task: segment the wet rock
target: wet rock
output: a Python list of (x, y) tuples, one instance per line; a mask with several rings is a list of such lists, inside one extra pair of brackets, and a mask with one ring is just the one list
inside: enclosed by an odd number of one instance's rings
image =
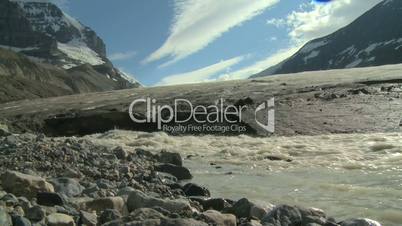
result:
[(185, 185), (184, 185), (183, 189), (184, 193), (188, 196), (199, 196), (210, 197), (210, 191), (206, 188), (193, 183), (189, 183)]
[(158, 161), (162, 163), (170, 164), (178, 166), (183, 166), (182, 159), (179, 153), (167, 152), (168, 151), (163, 151), (159, 154), (158, 159)]
[(79, 224), (82, 224), (88, 226), (96, 226), (98, 222), (97, 217), (97, 215), (95, 214), (84, 211), (80, 211), (80, 217)]
[(114, 185), (111, 181), (101, 178), (102, 179), (98, 179), (96, 182), (97, 186), (102, 189), (111, 189), (115, 187), (115, 183)]
[(49, 183), (42, 178), (35, 176), (24, 174), (14, 171), (6, 171), (2, 176), (2, 185), (5, 191), (12, 193), (18, 196), (24, 196), (30, 198), (36, 197), (37, 192), (54, 192), (54, 187)]
[(200, 215), (210, 224), (218, 226), (236, 226), (236, 218), (234, 215), (230, 214), (221, 214), (220, 212), (213, 210), (207, 210)]
[(321, 210), (315, 209), (306, 209), (294, 206), (282, 205), (276, 207), (265, 216), (261, 220), (262, 224), (268, 226), (294, 225), (300, 224), (301, 225), (316, 224), (321, 225), (325, 225), (327, 221), (325, 215)]
[(26, 215), (25, 217), (34, 222), (38, 222), (45, 218), (45, 211), (42, 207), (38, 206), (34, 206), (30, 208), (26, 211)]
[(6, 211), (4, 208), (0, 207), (0, 225), (3, 226), (13, 226), (11, 217), (10, 216)]
[(80, 183), (76, 180), (71, 178), (67, 178), (63, 177), (64, 178), (57, 178), (49, 180), (49, 182), (53, 185), (56, 192), (66, 195), (68, 197), (75, 197), (81, 194), (84, 188), (84, 187), (80, 185)]
[(9, 193), (9, 194), (4, 195), (0, 200), (4, 202), (6, 205), (7, 206), (16, 206), (14, 205), (18, 204), (18, 200), (14, 195)]
[(64, 214), (58, 213), (54, 213), (52, 214), (51, 214), (46, 217), (46, 221), (48, 226), (75, 226), (75, 224), (74, 220), (71, 216)]
[(12, 216), (12, 218), (13, 226), (30, 226), (32, 225), (30, 221), (26, 218), (22, 216), (16, 215), (17, 216)]
[(121, 160), (125, 160), (128, 156), (128, 155), (127, 151), (123, 149), (123, 148), (119, 146), (120, 147), (116, 147), (114, 150), (113, 148), (113, 152), (117, 158)]
[(210, 199), (199, 199), (195, 201), (197, 201), (202, 205), (204, 210), (212, 209), (214, 210), (221, 211), (225, 208), (230, 208), (231, 206), (225, 199), (221, 198), (214, 198)]
[(177, 166), (172, 164), (160, 164), (155, 166), (155, 170), (158, 171), (168, 173), (174, 176), (179, 180), (193, 179), (192, 178), (192, 176), (190, 172), (187, 168), (181, 166)]
[(191, 208), (188, 202), (184, 200), (167, 200), (156, 198), (146, 195), (140, 191), (133, 191), (135, 192), (131, 192), (129, 196), (127, 201), (127, 205), (129, 212), (131, 212), (137, 209), (142, 208), (148, 208), (157, 207), (155, 206), (161, 207), (171, 212), (179, 212), (183, 210), (187, 210)]
[(100, 198), (89, 201), (85, 203), (84, 202), (84, 207), (88, 209), (88, 210), (92, 210), (98, 212), (102, 212), (103, 210), (110, 209), (114, 209), (120, 212), (121, 214), (124, 210), (125, 204), (123, 198), (121, 197), (108, 197), (104, 198)]
[(160, 181), (164, 184), (169, 185), (176, 184), (178, 181), (178, 179), (174, 176), (168, 173), (158, 172), (156, 172), (156, 179)]
[(228, 212), (233, 214), (237, 216), (239, 218), (246, 218), (250, 217), (250, 211), (252, 206), (254, 206), (254, 204), (247, 199), (245, 198), (241, 198), (243, 199), (238, 200), (229, 210)]
[(48, 206), (54, 206), (58, 205), (59, 206), (63, 206), (65, 202), (64, 201), (64, 200), (60, 195), (56, 193), (44, 192), (39, 192), (37, 195), (37, 202), (39, 205)]
[(113, 209), (107, 209), (101, 212), (99, 219), (99, 223), (102, 224), (112, 221), (113, 221), (122, 217), (122, 215), (117, 210)]
[(380, 223), (370, 219), (361, 218), (359, 219), (351, 219), (344, 221), (339, 224), (342, 226), (381, 226), (381, 224)]
[(250, 218), (261, 220), (268, 212), (266, 208), (264, 208), (261, 206), (257, 205), (253, 205), (252, 207), (251, 205), (250, 212)]

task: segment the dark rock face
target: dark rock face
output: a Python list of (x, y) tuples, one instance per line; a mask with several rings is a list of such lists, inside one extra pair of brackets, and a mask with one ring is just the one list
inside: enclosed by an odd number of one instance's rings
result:
[(170, 164), (160, 164), (155, 166), (155, 170), (162, 172), (168, 173), (174, 176), (179, 180), (183, 180), (192, 179), (192, 176), (190, 172), (187, 168)]
[(45, 192), (41, 192), (37, 194), (37, 202), (39, 205), (48, 206), (54, 206), (59, 205), (57, 206), (62, 206), (64, 205), (64, 201), (62, 197), (59, 194), (55, 193)]
[(183, 189), (184, 193), (188, 196), (201, 196), (210, 197), (210, 191), (206, 188), (193, 183), (189, 183), (185, 185), (184, 185)]
[(400, 25), (402, 16), (402, 1), (394, 0), (389, 1), (383, 1), (360, 17), (349, 25), (327, 36), (313, 40), (308, 43), (295, 54), (281, 63), (251, 77), (258, 77), (276, 74), (284, 74), (297, 72), (348, 68), (374, 66), (402, 63), (402, 29)]

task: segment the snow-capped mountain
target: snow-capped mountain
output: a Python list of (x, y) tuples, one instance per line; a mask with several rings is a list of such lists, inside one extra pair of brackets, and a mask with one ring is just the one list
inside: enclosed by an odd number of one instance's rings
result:
[[(84, 70), (79, 73), (82, 78), (85, 74), (91, 82), (90, 87), (85, 84), (80, 85), (75, 82), (76, 88), (72, 88), (76, 92), (104, 91), (108, 90), (130, 88), (139, 86), (139, 83), (128, 77), (113, 66), (106, 56), (106, 48), (104, 43), (100, 37), (90, 28), (84, 25), (64, 12), (49, 0), (0, 0), (0, 48), (17, 52), (26, 56), (37, 65), (44, 65), (63, 70), (68, 74), (77, 73), (77, 70)], [(108, 81), (101, 82), (97, 84), (95, 76), (101, 77), (100, 80), (107, 79)], [(17, 63), (19, 67), (23, 67), (21, 61)], [(76, 87), (85, 87), (85, 89), (81, 89)], [(93, 67), (89, 71), (88, 67)]]
[(252, 77), (257, 77), (275, 74), (281, 74), (310, 71), (373, 66), (402, 63), (402, 27), (400, 26), (402, 22), (402, 0), (386, 0), (381, 2), (347, 26), (327, 36), (310, 41), (295, 54), (291, 57), (280, 63)]

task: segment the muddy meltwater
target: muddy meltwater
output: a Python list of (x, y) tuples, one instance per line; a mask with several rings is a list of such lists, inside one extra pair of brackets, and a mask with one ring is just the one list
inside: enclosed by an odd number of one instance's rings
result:
[(237, 199), (245, 197), (262, 204), (295, 204), (320, 208), (337, 219), (344, 219), (350, 217), (365, 217), (380, 221), (383, 225), (394, 226), (402, 224), (402, 133), (378, 134), (357, 134), (258, 138), (244, 136), (230, 137), (210, 136), (185, 136), (181, 137), (169, 136), (164, 133), (151, 133), (120, 131), (116, 130), (101, 134), (89, 136), (96, 142), (108, 145), (122, 145), (128, 148), (143, 148), (147, 150), (157, 150), (164, 149), (181, 153), (183, 157), (192, 156), (183, 162), (191, 171), (194, 176), (193, 182), (207, 186), (211, 191), (213, 196)]

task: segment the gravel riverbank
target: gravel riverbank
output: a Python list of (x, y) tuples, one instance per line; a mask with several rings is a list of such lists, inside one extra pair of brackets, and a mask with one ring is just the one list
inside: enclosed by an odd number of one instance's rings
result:
[(274, 205), (260, 206), (245, 198), (238, 200), (230, 200), (222, 198), (212, 198), (208, 188), (191, 183), (192, 173), (183, 166), (182, 158), (179, 154), (160, 150), (156, 153), (137, 148), (133, 150), (127, 150), (118, 146), (112, 148), (93, 143), (89, 138), (48, 138), (42, 135), (24, 134), (11, 134), (3, 130), (0, 139), (0, 173), (2, 171), (0, 193), (0, 226), (48, 225), (53, 226), (76, 225), (178, 225), (244, 225), (264, 225), (268, 226), (301, 225), (311, 226), (315, 225), (332, 226), (376, 226), (380, 223), (366, 219), (334, 219), (319, 209), (285, 205)]

